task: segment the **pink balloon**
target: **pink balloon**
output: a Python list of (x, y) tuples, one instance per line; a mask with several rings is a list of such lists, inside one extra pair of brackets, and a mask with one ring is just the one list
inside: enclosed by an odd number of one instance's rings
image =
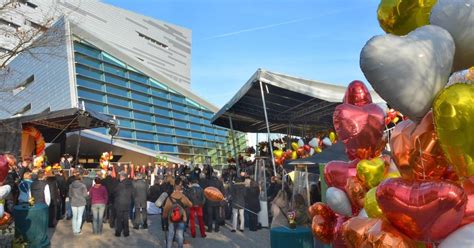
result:
[(346, 146), (346, 152), (351, 160), (356, 158), (361, 159), (371, 159), (380, 155), (385, 146), (385, 141), (382, 139), (383, 135), (383, 131), (385, 127), (384, 122), (384, 113), (382, 109), (375, 104), (368, 104), (360, 107), (358, 106), (347, 104), (341, 104), (336, 107), (333, 117), (333, 123), (338, 137)]
[(0, 185), (4, 185), (3, 184), (8, 174), (9, 169), (8, 162), (8, 161), (4, 155), (0, 155)]
[(343, 103), (359, 106), (361, 106), (372, 103), (372, 99), (369, 91), (365, 84), (361, 81), (357, 80), (353, 80), (348, 86), (344, 97)]
[(326, 183), (329, 187), (335, 187), (345, 191), (345, 186), (349, 177), (356, 176), (356, 167), (359, 160), (354, 160), (349, 162), (339, 161), (329, 161), (324, 168), (324, 175)]

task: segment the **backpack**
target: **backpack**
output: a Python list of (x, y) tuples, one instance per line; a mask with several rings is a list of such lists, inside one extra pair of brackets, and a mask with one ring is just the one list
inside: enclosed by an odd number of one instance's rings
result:
[(178, 223), (183, 221), (184, 216), (185, 212), (181, 202), (179, 199), (175, 199), (171, 197), (169, 197), (170, 200), (172, 204), (170, 211), (168, 213), (168, 219), (173, 223)]
[(190, 190), (190, 197), (189, 197), (191, 201), (194, 206), (199, 205), (199, 206), (203, 205), (205, 201), (204, 192), (202, 188), (198, 187), (191, 187)]

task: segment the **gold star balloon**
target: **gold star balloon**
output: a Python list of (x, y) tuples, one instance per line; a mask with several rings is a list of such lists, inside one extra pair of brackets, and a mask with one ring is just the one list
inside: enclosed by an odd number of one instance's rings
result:
[(405, 35), (419, 27), (429, 24), (429, 20), (432, 7), (436, 4), (436, 0), (381, 0), (377, 12), (379, 23), (382, 28), (385, 32), (397, 35)]

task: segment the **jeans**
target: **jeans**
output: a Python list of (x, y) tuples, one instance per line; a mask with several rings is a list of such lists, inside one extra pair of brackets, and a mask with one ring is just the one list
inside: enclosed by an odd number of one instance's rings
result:
[(245, 221), (244, 220), (244, 209), (241, 209), (233, 208), (233, 220), (232, 222), (233, 226), (233, 230), (236, 230), (237, 228), (239, 216), (240, 216), (240, 230), (244, 230)]
[(190, 208), (190, 213), (189, 224), (191, 232), (191, 234), (194, 238), (196, 236), (195, 225), (195, 216), (197, 215), (200, 232), (202, 237), (206, 236), (205, 231), (204, 223), (203, 218), (203, 211), (202, 206), (194, 206)]
[(181, 223), (169, 223), (168, 233), (167, 242), (167, 248), (171, 248), (173, 245), (173, 239), (174, 237), (178, 244), (178, 248), (183, 248), (184, 237), (184, 233), (185, 223), (183, 222), (179, 222)]
[(68, 198), (68, 200), (66, 202), (66, 218), (72, 218), (72, 210), (70, 202), (70, 198)]
[(81, 232), (82, 218), (84, 212), (85, 206), (80, 206), (78, 207), (72, 206), (72, 225), (73, 233), (76, 234), (80, 233)]
[(92, 212), (93, 216), (93, 233), (96, 234), (100, 234), (102, 233), (103, 219), (105, 208), (105, 204), (92, 204), (91, 207)]

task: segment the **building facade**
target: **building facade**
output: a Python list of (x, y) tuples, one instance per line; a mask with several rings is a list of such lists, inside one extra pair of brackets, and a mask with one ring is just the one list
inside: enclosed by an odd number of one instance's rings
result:
[[(65, 13), (44, 36), (48, 35), (61, 42), (52, 49), (44, 47), (37, 53), (28, 53), (19, 55), (9, 64), (10, 72), (7, 80), (3, 81), (3, 88), (8, 90), (0, 92), (1, 118), (80, 106), (118, 118), (120, 130), (118, 138), (136, 145), (198, 163), (203, 163), (209, 158), (213, 164), (224, 164), (229, 156), (234, 155), (230, 130), (211, 125), (210, 120), (218, 108), (190, 91), (191, 31), (187, 29), (124, 10), (96, 1), (78, 1), (75, 5), (68, 1), (42, 1), (26, 1), (35, 6), (37, 10), (53, 6)], [(236, 136), (236, 150), (239, 151), (246, 147), (246, 135), (239, 133)], [(107, 130), (97, 129), (98, 133), (107, 134)], [(25, 13), (23, 23), (30, 18)], [(5, 21), (22, 20), (18, 18)]]

